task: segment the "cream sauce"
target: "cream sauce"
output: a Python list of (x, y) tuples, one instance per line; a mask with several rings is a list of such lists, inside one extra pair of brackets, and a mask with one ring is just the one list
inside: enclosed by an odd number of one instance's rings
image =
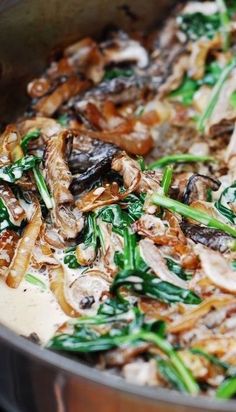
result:
[[(51, 337), (52, 337), (59, 326), (65, 322), (68, 318), (60, 308), (54, 296), (48, 287), (44, 290), (37, 285), (33, 285), (25, 280), (23, 280), (18, 288), (14, 289), (7, 286), (4, 279), (0, 279), (0, 323), (1, 323), (21, 335), (28, 336), (33, 332), (37, 334), (42, 344), (46, 344)], [(45, 283), (45, 277), (37, 273), (36, 277)]]

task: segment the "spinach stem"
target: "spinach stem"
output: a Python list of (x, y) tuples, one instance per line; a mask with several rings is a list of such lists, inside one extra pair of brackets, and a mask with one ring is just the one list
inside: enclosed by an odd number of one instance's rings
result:
[(207, 162), (213, 162), (215, 158), (208, 156), (202, 156), (185, 153), (186, 154), (179, 154), (169, 155), (161, 158), (147, 165), (146, 169), (151, 170), (159, 168), (163, 168), (171, 164), (180, 163), (186, 163)]
[(236, 375), (225, 380), (218, 388), (216, 393), (216, 397), (222, 399), (228, 399), (232, 397), (236, 394)]
[(227, 8), (224, 0), (216, 0), (217, 5), (219, 10), (221, 25), (221, 30), (223, 42), (223, 50), (226, 51), (229, 49), (230, 43), (230, 35), (229, 28), (230, 20)]
[(50, 209), (53, 207), (52, 200), (49, 193), (46, 183), (42, 174), (39, 169), (38, 165), (35, 165), (34, 169), (33, 167), (33, 172), (37, 187), (42, 198), (47, 208)]
[(229, 64), (225, 66), (218, 81), (212, 91), (212, 93), (210, 99), (206, 108), (202, 115), (200, 117), (198, 121), (197, 127), (199, 131), (203, 133), (205, 129), (206, 123), (212, 114), (213, 111), (219, 97), (219, 95), (224, 84), (233, 69), (235, 68), (236, 64), (236, 58), (234, 58)]
[(167, 166), (164, 171), (164, 173), (162, 178), (161, 187), (162, 185), (164, 195), (168, 195), (169, 189), (170, 189), (173, 177), (173, 171), (172, 167), (168, 166)]
[(169, 358), (172, 364), (175, 368), (181, 377), (184, 384), (188, 392), (192, 394), (196, 394), (199, 392), (199, 388), (190, 371), (186, 368), (184, 364), (178, 355), (174, 350), (171, 345), (168, 341), (155, 334), (151, 332), (141, 332), (140, 335), (141, 339), (146, 340), (144, 341), (152, 342), (158, 346)]
[(154, 204), (161, 206), (179, 214), (185, 217), (190, 218), (196, 221), (205, 225), (206, 226), (221, 230), (230, 235), (236, 238), (236, 228), (222, 222), (210, 216), (209, 215), (182, 203), (178, 201), (174, 200), (156, 193), (151, 198)]

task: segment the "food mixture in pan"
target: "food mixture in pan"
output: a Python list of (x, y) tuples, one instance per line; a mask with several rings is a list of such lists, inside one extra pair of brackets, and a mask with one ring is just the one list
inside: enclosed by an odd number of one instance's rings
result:
[(236, 1), (220, 1), (192, 2), (178, 8), (157, 32), (128, 34), (118, 30), (107, 31), (99, 43), (88, 37), (68, 47), (49, 66), (42, 76), (29, 82), (27, 90), (31, 100), (28, 110), (13, 124), (7, 126), (0, 138), (0, 258), (1, 268), (0, 291), (0, 321), (19, 333), (53, 350), (67, 353), (136, 384), (170, 388), (194, 395), (200, 393), (224, 399), (236, 396), (236, 80)]

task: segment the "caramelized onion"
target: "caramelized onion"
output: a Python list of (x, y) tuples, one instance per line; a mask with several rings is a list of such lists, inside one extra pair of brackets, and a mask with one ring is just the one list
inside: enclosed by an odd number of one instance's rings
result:
[(2, 274), (10, 265), (12, 259), (14, 255), (14, 251), (17, 243), (19, 239), (19, 236), (12, 230), (7, 229), (7, 230), (2, 231), (0, 235), (0, 273)]
[(195, 308), (192, 309), (182, 316), (180, 321), (173, 323), (168, 326), (168, 331), (172, 333), (179, 333), (189, 329), (193, 328), (200, 318), (204, 317), (208, 313), (214, 308), (217, 309), (223, 307), (232, 302), (236, 302), (236, 298), (232, 296), (223, 295), (219, 296), (212, 296), (206, 299)]
[(31, 219), (24, 230), (22, 236), (18, 242), (15, 253), (7, 273), (6, 283), (13, 288), (17, 288), (24, 276), (29, 266), (35, 244), (38, 236), (39, 236), (40, 230), (42, 223), (41, 213), (41, 209), (39, 204), (37, 204)]
[(64, 312), (64, 313), (70, 317), (79, 317), (80, 313), (75, 310), (68, 302), (65, 295), (65, 276), (63, 267), (60, 265), (61, 266), (50, 268), (49, 267), (50, 287), (51, 291), (52, 291), (56, 298), (61, 308)]
[(90, 82), (86, 80), (81, 80), (75, 76), (72, 76), (62, 84), (55, 89), (51, 94), (43, 97), (38, 101), (34, 107), (36, 111), (43, 115), (49, 117), (53, 115), (59, 108), (63, 103), (69, 100), (69, 98), (78, 94), (85, 90), (90, 86)]
[(144, 126), (139, 129), (137, 128), (130, 133), (123, 132), (118, 130), (116, 131), (99, 131), (85, 130), (81, 129), (80, 131), (81, 135), (85, 134), (91, 138), (99, 140), (116, 145), (129, 153), (136, 155), (144, 155), (148, 153), (153, 147), (154, 142), (147, 128)]

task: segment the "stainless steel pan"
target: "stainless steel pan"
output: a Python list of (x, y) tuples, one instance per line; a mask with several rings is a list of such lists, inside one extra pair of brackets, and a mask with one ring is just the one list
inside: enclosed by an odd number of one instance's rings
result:
[[(10, 412), (141, 412), (179, 412), (236, 411), (236, 402), (218, 402), (200, 397), (192, 398), (164, 389), (133, 386), (118, 378), (91, 368), (81, 363), (40, 348), (35, 344), (15, 334), (4, 327), (0, 325), (0, 405)], [(27, 81), (41, 72), (45, 66), (50, 55), (71, 42), (85, 35), (99, 36), (106, 25), (115, 24), (126, 29), (151, 28), (156, 22), (160, 24), (164, 17), (168, 13), (174, 2), (169, 0), (33, 0), (0, 0), (0, 123), (13, 120), (27, 103), (25, 88)]]

